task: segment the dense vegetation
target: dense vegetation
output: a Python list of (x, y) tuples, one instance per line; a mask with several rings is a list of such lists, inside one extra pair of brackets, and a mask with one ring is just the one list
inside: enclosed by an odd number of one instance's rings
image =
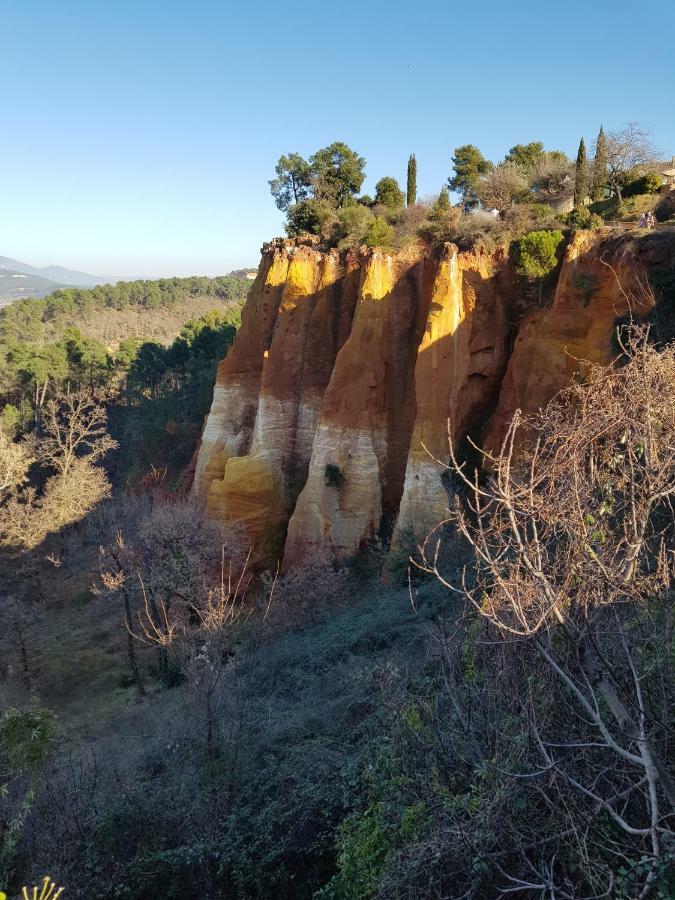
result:
[(119, 467), (129, 472), (146, 470), (150, 465), (183, 464), (197, 434), (208, 405), (216, 365), (234, 336), (241, 310), (250, 283), (243, 272), (217, 278), (193, 278), (119, 283), (91, 289), (62, 289), (42, 299), (17, 301), (0, 310), (0, 421), (6, 434), (29, 430), (39, 424), (42, 409), (48, 400), (70, 390), (85, 389), (108, 402), (112, 427), (124, 450), (115, 458)]
[(24, 574), (3, 586), (15, 599), (3, 608), (5, 657), (13, 665), (4, 690), (8, 707), (0, 720), (0, 771), (7, 793), (3, 808), (7, 832), (0, 862), (13, 880), (35, 883), (49, 870), (71, 897), (168, 898), (335, 898), (494, 897), (517, 886), (523, 896), (669, 898), (673, 890), (673, 792), (667, 769), (672, 717), (673, 575), (669, 558), (675, 539), (670, 501), (675, 489), (675, 350), (624, 335), (624, 365), (591, 373), (587, 383), (573, 385), (534, 420), (512, 424), (539, 437), (524, 467), (514, 465), (510, 440), (495, 462), (499, 478), (474, 482), (458, 461), (454, 472), (460, 503), (440, 556), (419, 559), (412, 592), (369, 580), (360, 564), (337, 572), (309, 567), (256, 587), (247, 574), (238, 534), (221, 532), (188, 502), (163, 500), (156, 491), (113, 498), (67, 539), (57, 534), (36, 552), (23, 555)]
[[(635, 205), (623, 207), (624, 198), (648, 195), (644, 209), (653, 209), (663, 179), (653, 170), (658, 156), (646, 132), (633, 124), (608, 134), (601, 127), (590, 163), (582, 137), (575, 163), (559, 150), (546, 150), (541, 142), (513, 145), (500, 163), (492, 163), (472, 143), (456, 147), (452, 159), (453, 173), (448, 179), (448, 185), (458, 202), (453, 206), (442, 189), (439, 195), (417, 200), (417, 160), (413, 154), (408, 162), (405, 194), (396, 179), (386, 175), (377, 182), (375, 196), (358, 195), (365, 179), (365, 160), (345, 144), (337, 142), (305, 159), (297, 152), (280, 157), (270, 188), (278, 207), (287, 214), (287, 231), (290, 236), (306, 233), (318, 235), (327, 246), (347, 247), (361, 245), (397, 250), (418, 238), (433, 243), (452, 241), (464, 250), (478, 245), (490, 248), (511, 243), (532, 231), (602, 227), (604, 218), (637, 218)], [(608, 206), (601, 204), (609, 196), (615, 201)], [(589, 211), (589, 202), (597, 202)]]

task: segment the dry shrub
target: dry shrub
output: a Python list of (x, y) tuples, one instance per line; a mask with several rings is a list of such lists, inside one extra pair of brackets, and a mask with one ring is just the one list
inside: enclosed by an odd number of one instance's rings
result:
[[(649, 344), (645, 332), (629, 332), (624, 355), (614, 366), (587, 370), (584, 382), (572, 383), (538, 415), (528, 419), (515, 415), (499, 455), (484, 455), (489, 477), (470, 476), (452, 453), (453, 469), (466, 491), (450, 520), (473, 549), (474, 561), (460, 576), (441, 569), (433, 539), (425, 546), (426, 569), (466, 603), (467, 622), (442, 639), (448, 688), (458, 721), (465, 725), (469, 751), (486, 772), (492, 770), (506, 797), (512, 789), (528, 815), (503, 821), (505, 807), (495, 793), (482, 815), (491, 819), (491, 850), (486, 855), (498, 876), (499, 892), (537, 889), (558, 897), (630, 895), (616, 892), (622, 880), (632, 884), (630, 896), (646, 897), (662, 889), (675, 843), (675, 781), (668, 763), (672, 714), (673, 578), (675, 470), (675, 345), (659, 351)], [(466, 654), (471, 653), (471, 679), (466, 679)], [(501, 734), (493, 727), (501, 719)]]
[(293, 568), (276, 578), (269, 575), (263, 576), (262, 583), (263, 587), (262, 596), (266, 609), (266, 621), (271, 628), (285, 627), (313, 621), (348, 604), (354, 598), (354, 584), (346, 569), (337, 570), (329, 565), (306, 563)]

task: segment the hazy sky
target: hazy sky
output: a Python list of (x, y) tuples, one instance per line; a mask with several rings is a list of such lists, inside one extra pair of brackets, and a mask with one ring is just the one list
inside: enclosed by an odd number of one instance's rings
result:
[(669, 157), (675, 150), (673, 35), (675, 31), (675, 5), (672, 0), (533, 2), (384, 2), (380, 0), (219, 2), (156, 0), (0, 0), (0, 253), (36, 265), (55, 263), (106, 275), (214, 274), (257, 262), (260, 243), (282, 232), (282, 221), (267, 188), (279, 154), (297, 150), (305, 155), (335, 140), (345, 140), (367, 159), (367, 192), (383, 174), (404, 178), (408, 154), (417, 153), (419, 194), (438, 192), (449, 173), (451, 149), (461, 143), (475, 142), (489, 158), (500, 159), (512, 144), (539, 139), (574, 156), (582, 133), (591, 144), (602, 121), (608, 130), (637, 119)]

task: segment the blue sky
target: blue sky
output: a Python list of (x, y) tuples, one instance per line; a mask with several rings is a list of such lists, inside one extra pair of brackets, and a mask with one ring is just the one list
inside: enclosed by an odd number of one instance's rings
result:
[(675, 4), (670, 0), (632, 4), (620, 2), (432, 2), (266, 2), (122, 0), (0, 0), (0, 173), (0, 253), (37, 265), (56, 263), (101, 274), (128, 275), (214, 274), (257, 262), (260, 243), (282, 232), (282, 220), (267, 189), (278, 155), (296, 150), (305, 155), (335, 140), (344, 140), (367, 158), (367, 192), (383, 174), (404, 178), (408, 154), (417, 153), (419, 194), (437, 192), (450, 172), (453, 147), (472, 141), (490, 158), (499, 160), (513, 143), (539, 140), (575, 155), (581, 133), (591, 144), (602, 121), (608, 130), (635, 119), (651, 131), (655, 142), (668, 156), (675, 151), (673, 34), (675, 30)]

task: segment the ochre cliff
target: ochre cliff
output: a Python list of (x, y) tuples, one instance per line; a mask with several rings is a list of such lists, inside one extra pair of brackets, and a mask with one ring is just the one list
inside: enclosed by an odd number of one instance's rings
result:
[(655, 298), (650, 286), (650, 276), (674, 271), (675, 265), (675, 232), (644, 233), (639, 238), (630, 233), (606, 238), (596, 232), (583, 231), (576, 234), (567, 248), (551, 305), (527, 317), (519, 328), (501, 389), (496, 410), (484, 433), (483, 446), (492, 451), (498, 450), (514, 411), (519, 408), (526, 414), (533, 413), (543, 406), (575, 375), (581, 375), (592, 364), (607, 364), (617, 353), (615, 323), (617, 318), (629, 316), (639, 319), (652, 307)]
[(443, 476), (448, 456), (448, 427), (456, 440), (467, 434), (493, 448), (498, 447), (516, 407), (530, 413), (543, 406), (576, 371), (611, 358), (615, 320), (630, 310), (638, 314), (652, 302), (644, 290), (648, 273), (675, 267), (675, 234), (617, 235), (582, 232), (575, 235), (566, 250), (552, 298), (544, 307), (523, 311), (526, 288), (516, 276), (505, 251), (461, 253), (450, 243), (433, 252), (417, 244), (396, 255), (366, 249), (321, 251), (312, 240), (276, 241), (264, 246), (261, 264), (242, 317), (242, 326), (227, 357), (221, 363), (197, 461), (193, 489), (215, 519), (242, 525), (260, 560), (272, 564), (283, 557), (285, 567), (307, 560), (335, 561), (349, 558), (374, 541), (405, 557), (447, 513), (448, 497)]

